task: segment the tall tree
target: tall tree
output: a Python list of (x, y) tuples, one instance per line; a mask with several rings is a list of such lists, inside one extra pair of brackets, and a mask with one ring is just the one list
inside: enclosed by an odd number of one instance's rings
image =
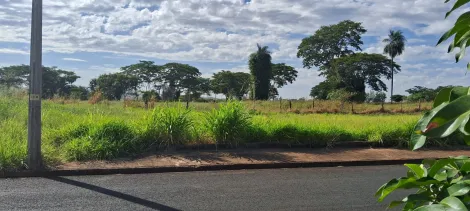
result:
[[(381, 80), (382, 76), (390, 80), (391, 76), (391, 68), (390, 64), (391, 60), (384, 56), (379, 54), (356, 53), (351, 55), (335, 59), (331, 62), (331, 66), (325, 73), (328, 80), (339, 81), (339, 88), (344, 88), (348, 91), (355, 94), (352, 100), (362, 102), (365, 100), (366, 93), (365, 92), (366, 86), (368, 86), (374, 91), (386, 91), (388, 86)], [(395, 73), (401, 70), (399, 65), (393, 63)]]
[(298, 72), (294, 67), (287, 65), (284, 63), (279, 63), (277, 64), (272, 64), (272, 75), (270, 91), (270, 97), (271, 99), (275, 99), (279, 94), (278, 92), (278, 88), (282, 88), (284, 86), (288, 84), (291, 84), (296, 80)]
[(162, 77), (164, 82), (165, 88), (164, 87), (165, 94), (162, 93), (162, 97), (165, 99), (168, 98), (171, 100), (177, 100), (181, 94), (181, 92), (186, 91), (194, 86), (201, 74), (197, 68), (187, 64), (173, 63), (169, 63), (162, 66)]
[(249, 68), (252, 76), (253, 82), (252, 91), (254, 99), (259, 100), (269, 100), (269, 94), (271, 85), (270, 82), (272, 77), (272, 73), (271, 52), (268, 50), (268, 46), (261, 47), (258, 43), (256, 48), (258, 48), (257, 52), (251, 54), (249, 61)]
[(4, 67), (0, 68), (0, 85), (2, 85), (8, 88), (16, 87), (20, 87), (21, 86), (26, 85), (30, 71), (28, 65), (18, 65), (16, 66), (12, 66)]
[(272, 85), (276, 87), (277, 88), (281, 88), (286, 85), (290, 83), (291, 84), (296, 80), (298, 72), (294, 67), (286, 65), (285, 63), (281, 63), (277, 64), (272, 64)]
[(124, 72), (123, 73), (137, 77), (139, 80), (139, 86), (145, 90), (146, 91), (152, 90), (153, 89), (157, 89), (157, 90), (161, 87), (161, 83), (163, 82), (162, 66), (157, 65), (152, 61), (144, 61), (142, 60), (138, 63), (123, 67), (120, 69)]
[(75, 99), (83, 100), (87, 100), (88, 99), (89, 91), (86, 87), (80, 86), (78, 86), (72, 85), (70, 91), (70, 98)]
[(384, 53), (387, 54), (391, 57), (391, 64), (390, 62), (391, 70), (391, 95), (389, 96), (393, 96), (394, 85), (394, 81), (393, 62), (395, 57), (400, 55), (404, 52), (406, 39), (402, 32), (403, 31), (397, 30), (399, 31), (390, 30), (388, 37), (382, 41), (387, 44), (384, 48)]
[(214, 74), (211, 81), (211, 85), (212, 91), (216, 94), (224, 94), (227, 100), (231, 98), (236, 98), (240, 100), (243, 96), (247, 94), (250, 88), (251, 75), (247, 73), (226, 71), (222, 70), (222, 71), (215, 73)]
[(361, 23), (356, 22), (349, 20), (345, 20), (333, 25), (323, 26), (311, 36), (303, 39), (301, 43), (298, 47), (297, 57), (303, 59), (303, 64), (305, 68), (320, 67), (321, 75), (330, 67), (330, 63), (333, 59), (352, 54), (356, 51), (362, 51), (361, 46), (363, 43), (361, 39), (361, 35), (368, 31), (362, 27)]
[(187, 85), (185, 91), (185, 96), (186, 100), (195, 100), (200, 98), (203, 94), (208, 94), (209, 96), (211, 89), (211, 82), (209, 78), (198, 77), (193, 80), (187, 82)]
[(80, 77), (73, 72), (62, 70), (55, 67), (43, 67), (43, 73), (42, 71), (43, 79), (42, 89), (43, 88), (42, 94), (43, 98), (52, 98), (56, 94), (60, 96), (65, 97), (69, 96), (73, 87), (72, 88), (72, 84)]
[(457, 86), (439, 86), (436, 88), (435, 89), (423, 87), (421, 86), (416, 86), (414, 87), (406, 90), (404, 90), (410, 94), (407, 98), (408, 101), (415, 102), (420, 100), (425, 101), (433, 101), (437, 95), (442, 89), (447, 88), (454, 88)]
[(120, 100), (124, 94), (125, 94), (129, 91), (136, 91), (139, 81), (137, 77), (128, 75), (121, 73), (115, 73), (111, 74), (105, 74), (101, 75), (97, 78), (90, 81), (90, 88), (93, 92), (98, 90), (102, 92), (104, 97), (109, 100)]

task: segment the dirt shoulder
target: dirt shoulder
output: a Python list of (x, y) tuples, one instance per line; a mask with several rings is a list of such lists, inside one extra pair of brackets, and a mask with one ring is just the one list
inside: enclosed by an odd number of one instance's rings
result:
[(166, 152), (156, 155), (151, 155), (136, 159), (128, 159), (109, 161), (73, 162), (60, 165), (55, 168), (58, 170), (73, 170), (96, 169), (144, 168), (173, 167), (195, 167), (213, 165), (248, 164), (311, 162), (331, 162), (354, 161), (404, 160), (409, 159), (441, 158), (464, 155), (470, 156), (470, 150), (456, 149), (449, 150), (435, 149), (427, 149), (414, 152), (404, 149), (382, 149), (364, 148), (362, 149), (260, 149), (212, 151), (188, 151)]

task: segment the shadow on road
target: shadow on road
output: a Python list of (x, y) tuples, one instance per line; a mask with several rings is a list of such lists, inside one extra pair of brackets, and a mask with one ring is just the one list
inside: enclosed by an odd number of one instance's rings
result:
[(48, 177), (47, 179), (79, 187), (93, 191), (110, 196), (134, 203), (156, 210), (167, 211), (179, 211), (179, 210), (168, 206), (137, 197), (123, 193), (115, 191), (101, 187), (86, 183), (82, 182), (61, 177)]

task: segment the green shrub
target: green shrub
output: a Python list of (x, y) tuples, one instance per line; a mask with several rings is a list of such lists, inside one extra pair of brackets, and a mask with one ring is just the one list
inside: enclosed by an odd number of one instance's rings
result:
[(168, 148), (173, 145), (188, 143), (191, 139), (191, 130), (193, 126), (193, 121), (191, 117), (189, 109), (184, 108), (182, 104), (178, 104), (177, 106), (171, 107), (156, 107), (153, 111), (150, 117), (147, 121), (147, 125), (142, 138), (148, 141), (158, 142), (160, 146), (164, 146)]
[(228, 144), (232, 146), (238, 146), (241, 140), (242, 141), (251, 124), (251, 115), (247, 111), (243, 104), (239, 102), (235, 101), (230, 101), (220, 105), (219, 109), (215, 109), (208, 114), (206, 118), (206, 125), (209, 131), (215, 140), (215, 143), (224, 143)]

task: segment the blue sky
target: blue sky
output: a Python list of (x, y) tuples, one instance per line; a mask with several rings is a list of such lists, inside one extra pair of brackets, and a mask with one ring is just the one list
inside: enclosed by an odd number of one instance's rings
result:
[[(87, 86), (89, 80), (101, 74), (119, 71), (119, 67), (135, 63), (141, 60), (151, 60), (161, 65), (171, 61), (190, 64), (196, 67), (207, 77), (220, 70), (242, 71), (247, 72), (247, 60), (250, 53), (256, 50), (256, 44), (268, 45), (273, 53), (273, 62), (279, 63), (283, 62), (295, 67), (299, 72), (299, 78), (293, 84), (280, 89), (280, 95), (285, 98), (307, 97), (311, 88), (324, 80), (318, 76), (317, 68), (308, 69), (302, 68), (302, 61), (296, 57), (297, 47), (303, 38), (313, 34), (320, 26), (333, 24), (346, 19), (361, 22), (368, 31), (363, 37), (364, 44), (363, 51), (370, 53), (382, 53), (384, 45), (381, 41), (387, 34), (390, 29), (402, 30), (408, 39), (406, 50), (396, 61), (402, 66), (402, 72), (396, 76), (395, 88), (396, 93), (405, 94), (405, 90), (416, 85), (431, 87), (450, 84), (459, 85), (468, 85), (469, 78), (465, 74), (466, 62), (470, 60), (466, 57), (463, 62), (456, 64), (453, 59), (453, 54), (446, 54), (447, 45), (435, 46), (437, 40), (455, 21), (455, 16), (444, 19), (445, 13), (451, 5), (444, 4), (442, 0), (301, 0), (250, 0), (47, 0), (44, 4), (43, 64), (47, 66), (56, 66), (62, 69), (74, 71), (82, 78), (76, 83)], [(29, 63), (29, 47), (31, 0), (0, 0), (0, 66)]]

